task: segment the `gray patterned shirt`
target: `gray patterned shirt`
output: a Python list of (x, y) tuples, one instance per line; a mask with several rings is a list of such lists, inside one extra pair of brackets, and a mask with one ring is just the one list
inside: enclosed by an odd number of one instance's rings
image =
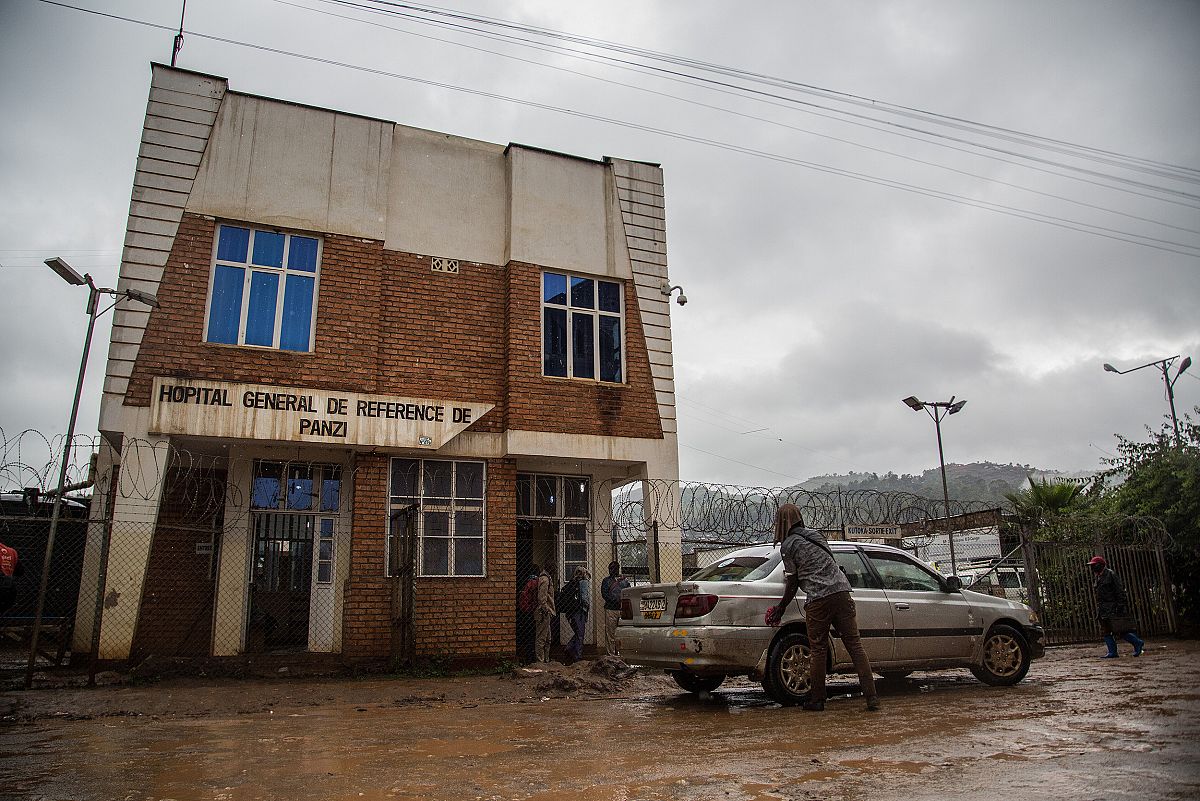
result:
[(840, 592), (850, 592), (852, 587), (837, 563), (825, 547), (810, 540), (815, 540), (828, 545), (823, 535), (812, 529), (793, 528), (781, 545), (781, 555), (786, 574), (797, 576), (801, 588), (806, 596), (806, 603)]

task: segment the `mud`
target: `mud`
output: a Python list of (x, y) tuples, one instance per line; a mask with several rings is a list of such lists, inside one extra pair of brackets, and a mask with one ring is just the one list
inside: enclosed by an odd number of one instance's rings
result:
[(455, 679), (277, 680), (167, 680), (150, 684), (8, 692), (0, 697), (0, 796), (7, 798), (152, 801), (291, 799), (512, 799), (547, 800), (721, 799), (731, 801), (990, 798), (1117, 799), (1195, 799), (1200, 793), (1200, 642), (1157, 643), (1140, 659), (1099, 660), (1100, 647), (1053, 649), (1016, 688), (989, 688), (964, 671), (916, 674), (904, 681), (880, 683), (885, 708), (868, 714), (855, 684), (835, 676), (825, 713), (778, 707), (754, 684), (736, 681), (702, 697), (687, 695), (662, 675), (625, 675), (620, 666), (605, 662)]

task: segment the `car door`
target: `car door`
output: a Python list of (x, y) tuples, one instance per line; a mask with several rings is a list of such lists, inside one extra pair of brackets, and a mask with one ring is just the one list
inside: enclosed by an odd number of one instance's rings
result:
[(883, 591), (889, 601), (895, 628), (895, 657), (896, 661), (945, 662), (960, 662), (971, 654), (975, 639), (983, 634), (980, 622), (962, 592), (947, 590), (941, 576), (912, 557), (899, 551), (879, 549), (865, 549), (868, 559), (882, 583)]
[[(834, 547), (834, 557), (851, 585), (859, 631), (864, 648), (872, 664), (889, 661), (894, 658), (894, 636), (893, 614), (890, 599), (883, 590), (877, 577), (868, 567), (858, 548)], [(833, 657), (835, 664), (849, 663), (851, 659), (841, 640), (835, 638)]]

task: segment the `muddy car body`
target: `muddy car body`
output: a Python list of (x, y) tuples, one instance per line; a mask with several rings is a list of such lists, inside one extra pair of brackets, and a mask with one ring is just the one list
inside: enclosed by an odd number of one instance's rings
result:
[[(779, 627), (766, 626), (765, 614), (783, 595), (784, 573), (777, 546), (752, 546), (732, 553), (681, 582), (648, 585), (624, 590), (618, 635), (621, 657), (631, 664), (664, 669), (687, 691), (713, 690), (729, 676), (745, 675), (762, 682), (769, 695), (781, 703), (795, 703), (808, 697), (808, 644), (801, 593), (789, 606)], [(875, 544), (832, 542), (833, 555), (851, 583), (862, 640), (875, 672), (887, 678), (900, 678), (915, 670), (968, 667), (983, 681), (996, 685), (1014, 684), (1024, 678), (1032, 659), (1044, 655), (1043, 632), (1027, 605), (964, 590), (958, 577), (944, 577), (903, 550)], [(853, 665), (840, 639), (831, 639), (829, 672), (853, 672)]]

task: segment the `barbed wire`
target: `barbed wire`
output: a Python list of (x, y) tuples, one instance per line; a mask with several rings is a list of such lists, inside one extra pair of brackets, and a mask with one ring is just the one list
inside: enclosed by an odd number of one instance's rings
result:
[[(817, 491), (791, 487), (748, 486), (657, 478), (593, 481), (589, 489), (591, 515), (577, 520), (593, 531), (611, 532), (617, 543), (645, 539), (652, 529), (679, 531), (684, 543), (744, 544), (770, 541), (776, 512), (783, 503), (796, 504), (810, 527), (834, 532), (852, 526), (901, 526), (906, 542), (928, 541), (951, 526), (964, 530), (998, 523), (1006, 510), (985, 502), (950, 499), (948, 522), (945, 500), (896, 491), (825, 489)], [(232, 457), (183, 449), (163, 439), (123, 439), (118, 467), (104, 468), (114, 460), (95, 459), (108, 444), (98, 435), (75, 435), (70, 448), (66, 496), (92, 507), (92, 517), (104, 518), (107, 497), (156, 505), (169, 512), (174, 524), (203, 528), (239, 522), (253, 511), (276, 508), (315, 509), (336, 514), (353, 486), (358, 466), (305, 459)], [(0, 427), (0, 492), (36, 497), (56, 490), (65, 439), (29, 429), (10, 436)], [(1156, 518), (1074, 517), (1041, 519), (1039, 538), (1152, 545), (1171, 542), (1170, 534)], [(339, 489), (334, 494), (317, 482), (335, 474)], [(557, 508), (553, 499), (538, 499), (531, 508)], [(48, 499), (31, 507), (30, 513), (48, 513)], [(263, 478), (262, 463), (273, 465), (267, 472), (276, 478)], [(561, 517), (531, 517), (556, 521)]]

